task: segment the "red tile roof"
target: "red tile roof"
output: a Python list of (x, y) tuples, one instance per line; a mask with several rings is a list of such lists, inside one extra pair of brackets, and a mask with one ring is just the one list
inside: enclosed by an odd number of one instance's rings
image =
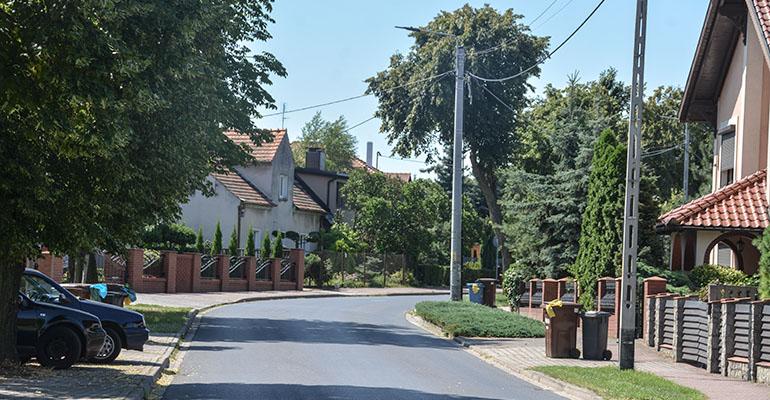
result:
[(364, 170), (369, 173), (377, 172), (381, 172), (379, 170), (369, 165), (363, 160), (357, 157), (353, 157), (351, 161), (351, 167), (355, 169), (360, 169)]
[(385, 172), (384, 173), (388, 178), (395, 179), (399, 180), (405, 183), (410, 182), (412, 177), (410, 172)]
[(234, 171), (229, 171), (223, 174), (215, 173), (211, 175), (242, 202), (255, 205), (267, 207), (272, 207), (276, 205), (264, 194)]
[(770, 45), (770, 1), (766, 0), (752, 0), (753, 5), (756, 12), (757, 17), (759, 18), (760, 28), (768, 45)]
[(253, 143), (248, 135), (235, 131), (225, 131), (224, 134), (231, 140), (237, 144), (245, 144), (251, 148), (251, 155), (259, 162), (271, 163), (274, 158), (278, 148), (286, 134), (286, 130), (273, 130), (269, 132), (273, 135), (273, 140), (270, 142), (263, 142), (258, 146)]
[(300, 210), (306, 211), (315, 212), (326, 214), (327, 210), (316, 201), (311, 196), (299, 183), (295, 181), (293, 187), (292, 195), (293, 199), (293, 203), (296, 208)]
[(697, 228), (762, 230), (768, 226), (768, 205), (766, 195), (766, 170), (761, 170), (753, 174), (745, 177), (717, 191), (690, 202), (665, 214), (658, 219), (658, 227), (663, 229), (681, 227)]

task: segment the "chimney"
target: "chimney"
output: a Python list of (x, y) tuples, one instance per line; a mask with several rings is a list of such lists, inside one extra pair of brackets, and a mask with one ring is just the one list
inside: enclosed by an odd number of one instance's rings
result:
[(366, 151), (366, 162), (369, 167), (373, 167), (373, 142), (369, 141), (366, 145), (367, 146)]
[(313, 169), (325, 170), (325, 153), (323, 149), (316, 147), (308, 148), (306, 155), (306, 168)]

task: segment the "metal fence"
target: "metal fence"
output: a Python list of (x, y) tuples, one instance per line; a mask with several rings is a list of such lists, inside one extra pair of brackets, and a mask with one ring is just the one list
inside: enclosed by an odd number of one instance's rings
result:
[(370, 286), (379, 287), (391, 285), (406, 285), (411, 283), (407, 275), (405, 258), (404, 254), (384, 253), (380, 254), (372, 253), (346, 253), (330, 251), (315, 251), (321, 260), (320, 271), (314, 271), (317, 267), (306, 265), (306, 269), (313, 280), (317, 278), (312, 276), (316, 272), (321, 272), (318, 277), (325, 284), (344, 286)]
[(706, 366), (708, 358), (708, 341), (709, 337), (708, 332), (708, 304), (704, 302), (693, 299), (689, 299), (684, 301), (682, 313), (681, 335), (682, 341), (682, 356), (683, 360), (697, 364), (702, 367)]

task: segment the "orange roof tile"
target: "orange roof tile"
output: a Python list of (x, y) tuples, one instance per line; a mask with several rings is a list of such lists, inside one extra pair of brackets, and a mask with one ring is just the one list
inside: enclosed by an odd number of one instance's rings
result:
[(386, 172), (384, 173), (388, 178), (400, 180), (405, 183), (410, 182), (412, 177), (410, 172)]
[(379, 170), (369, 165), (363, 160), (357, 157), (353, 157), (351, 160), (351, 167), (354, 169), (360, 169), (364, 170), (369, 173), (377, 172), (381, 172)]
[(768, 205), (766, 195), (766, 170), (760, 170), (712, 193), (690, 202), (665, 214), (658, 219), (658, 228), (669, 228), (684, 227), (714, 229), (733, 229), (764, 230), (768, 225)]
[(273, 130), (269, 132), (273, 135), (273, 140), (270, 142), (263, 142), (258, 146), (253, 143), (248, 135), (235, 131), (225, 131), (224, 134), (232, 141), (237, 144), (245, 144), (251, 148), (251, 154), (257, 162), (271, 163), (281, 142), (286, 135), (286, 129), (283, 130)]
[(213, 177), (242, 202), (255, 205), (267, 207), (276, 206), (266, 195), (247, 181), (236, 172), (232, 171), (228, 171), (222, 174), (218, 173), (211, 174)]
[(293, 187), (292, 195), (293, 199), (293, 203), (296, 208), (300, 210), (306, 211), (315, 212), (326, 214), (327, 210), (316, 201), (311, 196), (297, 181), (295, 181)]
[(766, 0), (752, 0), (753, 5), (760, 24), (760, 28), (766, 41), (769, 46), (770, 44), (770, 1)]

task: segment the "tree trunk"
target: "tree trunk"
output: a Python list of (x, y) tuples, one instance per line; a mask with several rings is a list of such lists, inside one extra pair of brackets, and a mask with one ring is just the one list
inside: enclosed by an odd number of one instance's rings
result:
[(88, 254), (87, 259), (85, 278), (85, 283), (99, 283), (95, 254), (92, 252)]
[(18, 357), (16, 347), (17, 336), (16, 317), (18, 310), (18, 294), (20, 286), (21, 278), (24, 267), (23, 263), (4, 260), (0, 262), (0, 366), (18, 362)]
[(476, 153), (471, 150), (470, 155), (471, 166), (472, 172), (484, 196), (489, 212), (489, 216), (493, 224), (493, 231), (498, 240), (501, 253), (502, 270), (507, 269), (511, 262), (511, 256), (505, 245), (505, 236), (500, 227), (502, 223), (502, 215), (500, 207), (498, 203), (497, 188), (497, 180), (494, 175), (494, 171), (489, 172), (482, 169), (478, 162)]

